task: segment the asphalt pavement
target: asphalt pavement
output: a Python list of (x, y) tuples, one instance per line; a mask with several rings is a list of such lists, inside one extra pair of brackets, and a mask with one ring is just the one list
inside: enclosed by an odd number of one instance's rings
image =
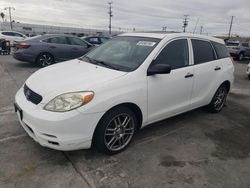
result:
[(245, 73), (248, 60), (235, 63), (235, 84), (228, 98), (227, 105), (219, 114), (212, 114), (205, 111), (201, 108), (154, 124), (147, 127), (139, 132), (129, 147), (123, 152), (114, 156), (109, 156), (98, 153), (95, 149), (67, 152), (55, 151), (41, 146), (33, 141), (24, 131), (19, 124), (13, 107), (14, 97), (16, 92), (30, 75), (39, 68), (31, 64), (14, 60), (11, 56), (0, 56), (0, 187), (6, 188), (11, 187), (34, 187), (38, 188), (63, 187), (112, 187), (116, 188), (131, 187), (158, 187), (177, 188), (181, 187), (190, 188), (225, 188), (250, 188), (250, 86), (250, 82)]

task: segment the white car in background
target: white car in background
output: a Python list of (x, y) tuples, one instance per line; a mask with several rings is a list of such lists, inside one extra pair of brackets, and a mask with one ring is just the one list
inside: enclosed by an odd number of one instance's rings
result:
[(0, 31), (0, 39), (4, 39), (10, 41), (10, 45), (13, 46), (15, 43), (16, 42), (22, 41), (26, 39), (27, 37), (23, 34), (19, 32), (13, 31)]
[(249, 79), (250, 77), (250, 61), (248, 65), (247, 64), (247, 69), (246, 73), (248, 76)]
[(182, 33), (174, 34), (140, 33), (131, 34), (123, 34), (106, 42), (80, 58), (43, 68), (30, 76), (16, 94), (15, 101), (15, 108), (21, 125), (32, 138), (43, 146), (59, 150), (67, 150), (86, 149), (94, 146), (100, 151), (109, 154), (114, 154), (120, 152), (128, 146), (136, 132), (141, 128), (152, 123), (205, 105), (212, 112), (219, 112), (223, 107), (228, 93), (233, 84), (234, 74), (234, 66), (224, 42), (218, 38)]

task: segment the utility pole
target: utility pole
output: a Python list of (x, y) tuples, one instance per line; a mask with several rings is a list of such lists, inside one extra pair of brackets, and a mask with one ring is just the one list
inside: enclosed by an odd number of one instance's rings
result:
[(15, 10), (15, 8), (13, 7), (5, 7), (4, 10), (8, 10), (9, 11), (10, 23), (10, 27), (12, 31), (13, 26), (12, 28), (12, 23), (11, 10)]
[(183, 32), (185, 33), (186, 32), (186, 28), (188, 25), (188, 15), (184, 15), (183, 28)]
[(231, 35), (231, 31), (233, 22), (234, 16), (232, 16), (231, 19), (229, 31), (228, 35), (228, 39), (230, 39)]
[(202, 34), (203, 30), (203, 26), (201, 26), (200, 29), (200, 34)]
[(109, 13), (108, 11), (109, 17), (109, 34), (111, 37), (111, 28), (112, 28), (111, 24), (111, 20), (113, 16), (112, 6), (113, 2), (111, 0), (109, 3), (108, 1), (109, 9)]
[(165, 33), (167, 28), (166, 26), (163, 26), (162, 29)]

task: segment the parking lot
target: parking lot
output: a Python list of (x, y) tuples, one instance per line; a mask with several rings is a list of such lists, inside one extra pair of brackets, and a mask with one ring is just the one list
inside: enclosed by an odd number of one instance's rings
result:
[(19, 124), (13, 107), (14, 95), (24, 82), (39, 67), (23, 62), (19, 62), (9, 56), (0, 56), (0, 187), (126, 187), (183, 187), (198, 188), (205, 187), (250, 188), (250, 86), (250, 82), (245, 73), (248, 60), (235, 63), (235, 84), (228, 98), (227, 105), (219, 114), (212, 114), (200, 109), (195, 110), (154, 124), (145, 128), (138, 133), (128, 149), (121, 153), (114, 156), (103, 155), (94, 150), (84, 150), (68, 152), (57, 151), (45, 148), (34, 142), (24, 131)]

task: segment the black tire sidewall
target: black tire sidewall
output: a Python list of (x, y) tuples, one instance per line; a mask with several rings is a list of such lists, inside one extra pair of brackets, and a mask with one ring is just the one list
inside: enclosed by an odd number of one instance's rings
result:
[[(106, 154), (111, 155), (119, 153), (127, 148), (133, 139), (134, 136), (137, 129), (137, 125), (138, 125), (136, 117), (133, 111), (127, 107), (125, 106), (120, 106), (122, 107), (117, 107), (109, 111), (102, 117), (97, 126), (93, 137), (93, 144), (97, 149), (99, 151)], [(112, 151), (108, 149), (106, 145), (104, 140), (104, 136), (106, 129), (106, 128), (111, 120), (116, 116), (123, 113), (126, 113), (130, 115), (134, 121), (135, 125), (135, 130), (131, 140), (130, 141), (123, 149), (116, 151)]]

